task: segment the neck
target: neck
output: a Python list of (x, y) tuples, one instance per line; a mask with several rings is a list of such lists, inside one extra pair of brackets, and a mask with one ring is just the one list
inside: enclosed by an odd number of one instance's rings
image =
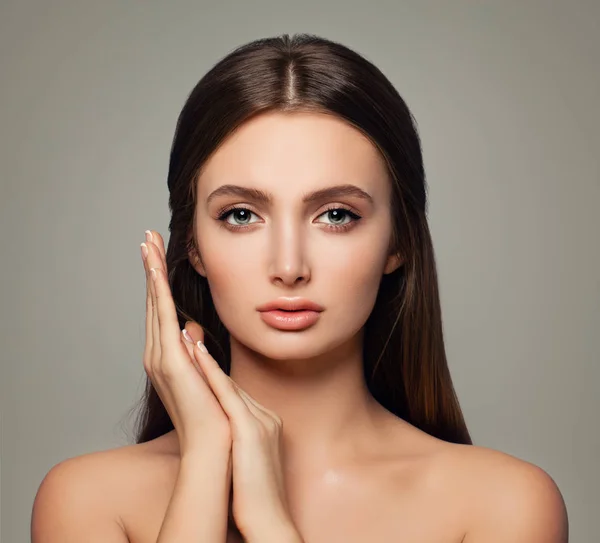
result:
[(364, 451), (372, 449), (382, 423), (389, 420), (389, 413), (373, 397), (363, 379), (362, 332), (343, 345), (330, 352), (320, 354), (314, 358), (291, 359), (277, 359), (267, 358), (231, 338), (231, 361), (230, 376), (241, 388), (260, 404), (276, 413), (283, 420), (283, 448), (286, 464), (301, 467), (327, 464), (348, 460)]

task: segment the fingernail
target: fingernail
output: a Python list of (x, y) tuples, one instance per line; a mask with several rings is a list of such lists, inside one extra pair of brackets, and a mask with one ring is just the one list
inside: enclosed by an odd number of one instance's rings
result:
[(199, 340), (197, 343), (198, 348), (203, 352), (206, 353), (208, 353), (208, 351), (204, 344)]
[(153, 241), (153, 237), (151, 232), (150, 230), (146, 230), (145, 232), (146, 236), (146, 240), (149, 242), (151, 242)]
[(194, 343), (193, 340), (185, 328), (182, 330), (185, 340), (192, 344)]
[(141, 243), (141, 249), (143, 258), (146, 259), (148, 255), (148, 249), (146, 244), (145, 243)]

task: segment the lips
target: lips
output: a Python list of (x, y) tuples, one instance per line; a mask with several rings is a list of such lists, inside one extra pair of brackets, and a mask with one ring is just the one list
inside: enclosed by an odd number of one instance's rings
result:
[(269, 302), (258, 307), (257, 310), (263, 312), (277, 310), (288, 312), (293, 315), (293, 312), (298, 311), (314, 311), (319, 312), (323, 311), (323, 307), (313, 301), (303, 298), (281, 298)]
[(305, 298), (296, 297), (294, 298), (279, 298), (262, 305), (257, 308), (263, 321), (273, 328), (286, 331), (299, 331), (312, 327), (319, 319), (320, 313), (325, 309), (318, 304)]
[(300, 331), (311, 327), (319, 320), (321, 313), (317, 311), (308, 310), (288, 311), (277, 309), (264, 311), (259, 313), (262, 320), (268, 325), (273, 328), (284, 331)]

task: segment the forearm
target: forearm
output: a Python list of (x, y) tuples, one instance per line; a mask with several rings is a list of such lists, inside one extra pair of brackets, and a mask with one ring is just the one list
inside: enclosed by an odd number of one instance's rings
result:
[(274, 527), (269, 535), (263, 538), (261, 538), (260, 543), (304, 543), (304, 540), (294, 526), (290, 524), (279, 526)]
[(263, 523), (256, 522), (253, 530), (245, 538), (245, 543), (304, 543), (304, 540), (290, 518), (282, 518), (272, 515), (269, 520)]
[(285, 528), (281, 529), (272, 529), (265, 537), (252, 539), (244, 539), (244, 543), (304, 543), (304, 540), (296, 530), (292, 528)]
[(229, 460), (229, 450), (222, 447), (214, 447), (199, 454), (185, 456), (181, 459), (178, 476), (174, 488), (173, 493), (162, 524), (157, 543), (225, 543), (227, 535), (227, 520), (230, 485)]

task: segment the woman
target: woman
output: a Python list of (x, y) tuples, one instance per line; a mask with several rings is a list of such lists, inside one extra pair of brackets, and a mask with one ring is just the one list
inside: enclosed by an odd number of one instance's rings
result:
[(148, 231), (141, 250), (147, 281), (147, 321), (144, 366), (149, 378), (136, 444), (67, 460), (52, 468), (38, 490), (32, 516), (33, 543), (66, 541), (162, 543), (193, 541), (320, 542), (412, 541), (417, 542), (567, 542), (567, 521), (564, 502), (553, 480), (540, 468), (506, 454), (472, 445), (452, 384), (446, 360), (434, 253), (426, 218), (426, 184), (419, 137), (406, 104), (383, 74), (363, 57), (339, 44), (307, 34), (254, 41), (232, 52), (206, 74), (191, 93), (181, 113), (172, 147), (168, 181), (172, 217), (167, 251), (159, 233)]

